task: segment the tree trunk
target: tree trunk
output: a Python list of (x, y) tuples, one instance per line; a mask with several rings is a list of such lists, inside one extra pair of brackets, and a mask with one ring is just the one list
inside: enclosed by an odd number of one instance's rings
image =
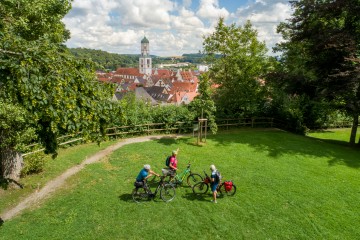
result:
[(353, 122), (351, 132), (350, 140), (350, 144), (354, 145), (356, 140), (357, 126), (358, 128), (359, 118), (359, 114), (354, 114), (353, 117)]
[(2, 151), (1, 152), (1, 170), (2, 178), (6, 179), (10, 179), (15, 181), (19, 181), (20, 177), (20, 175), (23, 165), (23, 158), (21, 154), (12, 149), (6, 149)]

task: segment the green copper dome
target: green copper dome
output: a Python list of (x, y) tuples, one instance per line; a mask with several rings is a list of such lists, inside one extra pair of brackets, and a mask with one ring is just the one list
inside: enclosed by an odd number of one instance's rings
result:
[(144, 35), (144, 37), (141, 41), (141, 43), (149, 43), (149, 41)]

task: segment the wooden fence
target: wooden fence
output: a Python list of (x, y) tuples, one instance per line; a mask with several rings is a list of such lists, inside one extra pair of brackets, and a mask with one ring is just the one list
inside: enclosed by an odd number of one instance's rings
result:
[[(116, 126), (106, 129), (106, 136), (112, 138), (133, 136), (136, 135), (151, 135), (157, 133), (166, 133), (164, 134), (173, 133), (193, 133), (200, 130), (198, 127), (198, 121), (193, 122), (158, 123), (145, 124), (126, 126)], [(248, 127), (255, 128), (259, 127), (270, 128), (274, 127), (286, 129), (286, 122), (277, 120), (273, 118), (261, 117), (252, 117), (254, 118), (223, 119), (218, 119), (216, 122), (219, 129), (225, 129), (227, 130), (231, 128)], [(64, 146), (82, 141), (81, 132), (76, 134), (67, 135), (57, 138), (60, 146)], [(28, 146), (31, 150), (27, 153), (21, 155), (25, 156), (39, 152), (44, 151), (44, 148), (40, 148), (41, 144), (33, 144)], [(351, 127), (352, 122), (338, 122), (336, 123), (329, 124), (329, 127)]]

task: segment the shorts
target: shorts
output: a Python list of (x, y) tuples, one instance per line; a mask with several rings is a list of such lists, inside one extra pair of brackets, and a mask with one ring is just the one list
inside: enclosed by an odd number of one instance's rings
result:
[(212, 183), (210, 184), (211, 190), (212, 192), (216, 192), (218, 190), (216, 190), (218, 186), (219, 183)]
[(136, 188), (140, 188), (144, 187), (144, 182), (140, 181), (142, 182), (135, 181), (134, 184), (134, 185)]
[(164, 176), (169, 176), (174, 177), (176, 173), (176, 170), (175, 170), (168, 168), (164, 168), (163, 167), (162, 172)]

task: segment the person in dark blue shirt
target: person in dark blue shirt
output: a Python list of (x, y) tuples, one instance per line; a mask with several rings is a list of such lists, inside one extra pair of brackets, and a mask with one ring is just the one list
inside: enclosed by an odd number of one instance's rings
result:
[(147, 179), (153, 175), (160, 177), (160, 175), (151, 170), (151, 166), (149, 164), (145, 164), (142, 170), (141, 170), (136, 178), (135, 184), (134, 182), (135, 187), (146, 187), (146, 185), (145, 183)]
[(211, 184), (210, 182), (211, 190), (213, 195), (213, 199), (212, 202), (217, 203), (216, 196), (217, 198), (217, 188), (220, 182), (220, 174), (216, 168), (215, 165), (211, 165), (210, 168), (211, 172), (212, 170), (211, 177)]

